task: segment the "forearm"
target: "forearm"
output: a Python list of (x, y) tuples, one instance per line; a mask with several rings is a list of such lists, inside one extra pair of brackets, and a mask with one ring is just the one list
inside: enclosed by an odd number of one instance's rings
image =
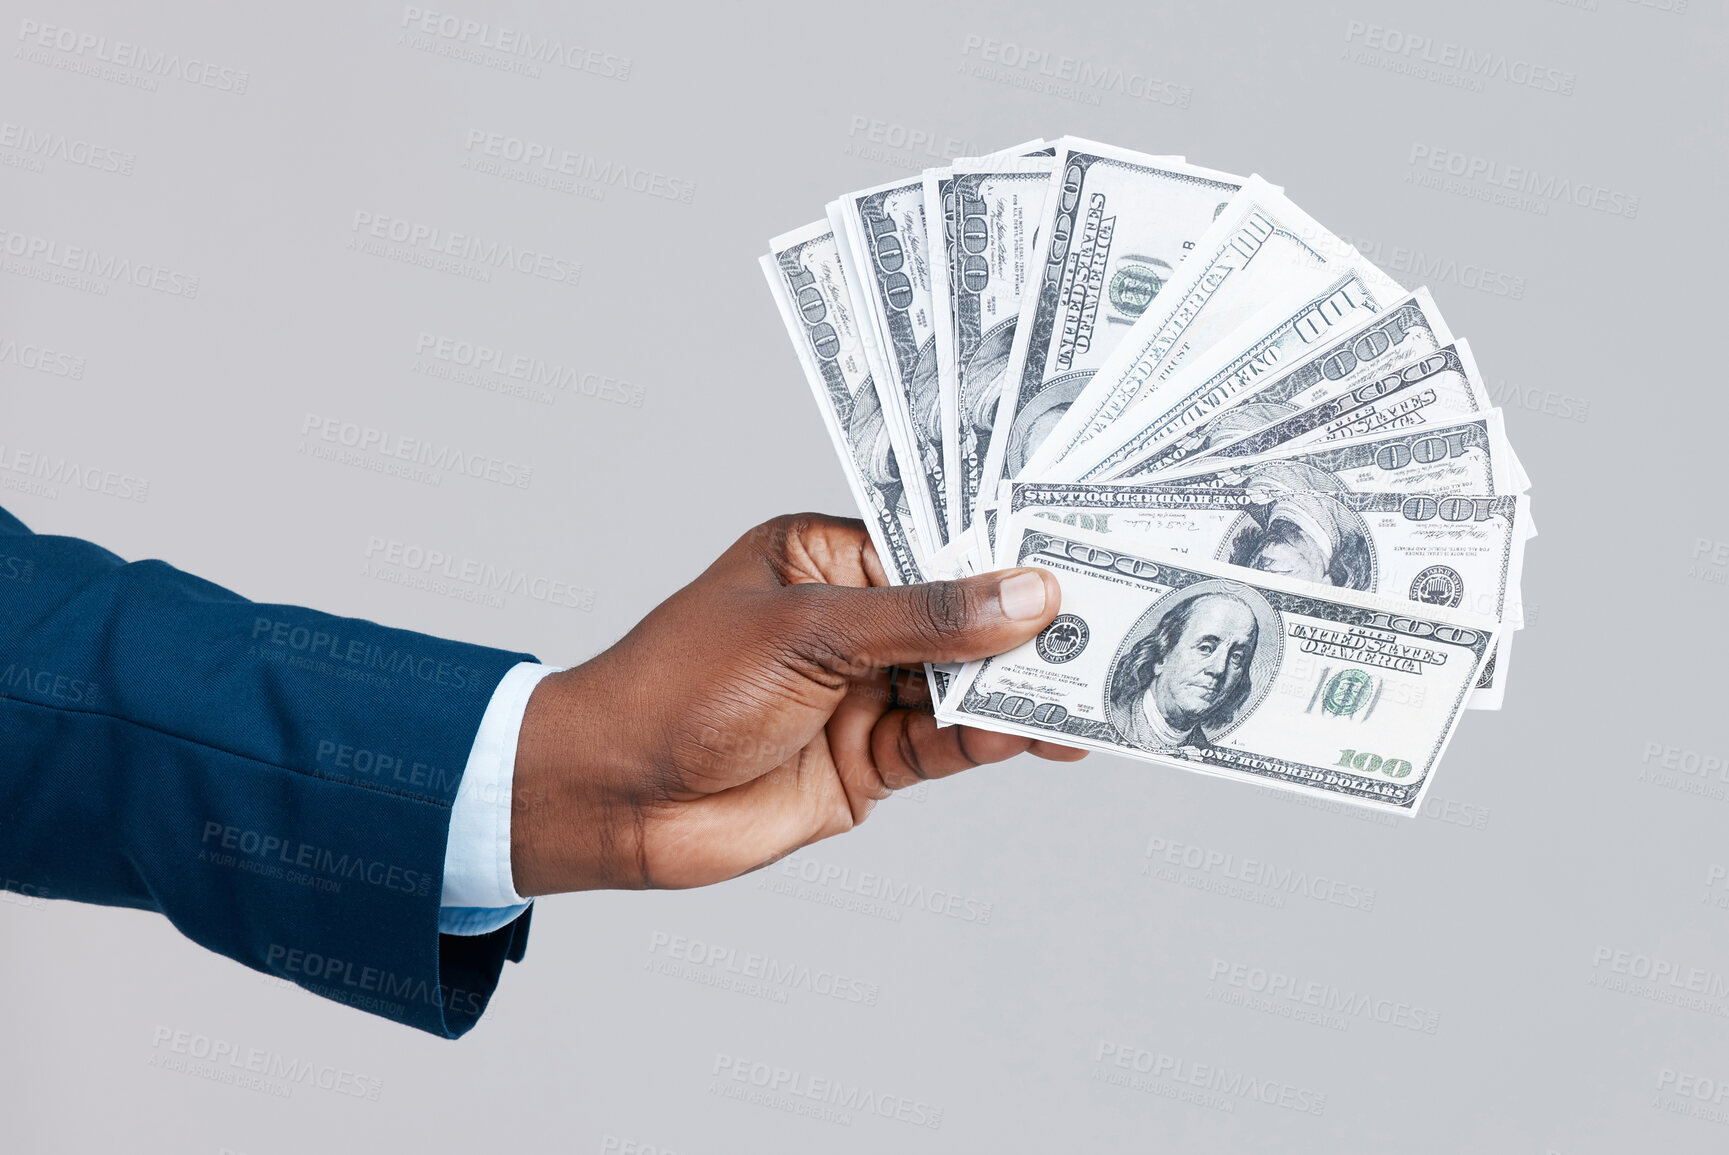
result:
[(6, 518), (0, 522), (0, 552), (28, 561), (29, 581), (11, 579), (0, 602), (0, 803), (0, 876), (38, 884), (54, 897), (159, 910), (203, 946), (368, 1009), (399, 1008), (398, 1018), (439, 1033), (461, 1033), (479, 1012), (445, 1001), (455, 988), (483, 1003), (503, 954), (520, 950), (519, 927), (445, 949), (436, 931), (449, 814), (488, 693), (520, 655), (459, 644), (295, 607), (257, 604), (158, 562), (128, 564), (85, 541), (30, 534)]

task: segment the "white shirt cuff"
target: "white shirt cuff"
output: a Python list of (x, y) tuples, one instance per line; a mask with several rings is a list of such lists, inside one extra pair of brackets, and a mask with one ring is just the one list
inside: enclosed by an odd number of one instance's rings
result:
[(515, 919), (530, 903), (514, 890), (511, 866), (511, 798), (518, 738), (529, 698), (538, 681), (561, 668), (523, 661), (508, 671), (495, 689), (482, 718), (451, 813), (439, 921), (441, 933), (472, 935), (489, 933)]

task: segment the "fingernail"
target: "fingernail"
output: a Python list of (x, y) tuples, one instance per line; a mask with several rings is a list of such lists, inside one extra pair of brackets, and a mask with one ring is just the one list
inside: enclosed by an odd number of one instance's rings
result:
[(1046, 601), (1045, 584), (1040, 574), (1033, 572), (1025, 572), (1006, 579), (999, 584), (999, 603), (1004, 617), (1013, 620), (1025, 620), (1037, 618), (1044, 612)]

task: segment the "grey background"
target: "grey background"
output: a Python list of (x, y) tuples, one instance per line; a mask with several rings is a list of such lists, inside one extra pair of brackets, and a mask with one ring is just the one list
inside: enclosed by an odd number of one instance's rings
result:
[[(791, 508), (849, 511), (847, 490), (755, 262), (768, 237), (817, 218), (826, 199), (965, 152), (1066, 131), (1268, 179), (1407, 284), (1428, 283), (1454, 330), (1470, 339), (1532, 477), (1539, 524), (1524, 577), (1536, 621), (1521, 636), (1504, 712), (1466, 717), (1420, 818), (1395, 824), (1293, 803), (1248, 787), (1096, 755), (1073, 768), (1023, 759), (922, 788), (882, 806), (867, 826), (765, 873), (695, 893), (569, 895), (541, 900), (530, 949), (471, 1036), (452, 1045), (285, 987), (192, 946), (158, 916), (10, 896), (0, 903), (0, 1147), (29, 1152), (866, 1151), (1708, 1152), (1728, 1147), (1729, 991), (1728, 788), (1722, 700), (1725, 608), (1719, 374), (1724, 8), (1694, 0), (1484, 0), (1472, 4), (758, 5), (562, 5), (468, 1), (419, 7), (562, 39), (629, 62), (624, 78), (547, 65), (534, 77), (415, 47), (400, 4), (5, 4), (0, 122), (130, 154), (127, 174), (0, 147), (0, 229), (197, 276), (195, 297), (109, 281), (106, 293), (42, 281), (51, 265), (7, 251), (0, 274), (0, 502), (39, 531), (91, 537), (127, 557), (157, 556), (241, 591), (576, 662), (605, 646), (754, 522)], [(434, 487), (301, 454), (309, 413), (533, 466), (527, 489), (452, 476)], [(357, 211), (397, 217), (582, 262), (576, 286), (497, 269), (487, 283), (349, 249)], [(469, 130), (515, 135), (695, 184), (689, 205), (612, 187), (599, 200), (462, 168)], [(158, 1027), (354, 1072), (382, 1086), (376, 1103), (299, 1085), (285, 1098), (151, 1067)], [(592, 610), (402, 586), (364, 569), (374, 538), (549, 577), (593, 592)], [(719, 1093), (754, 1062), (941, 1108), (939, 1130), (862, 1112), (832, 1123)], [(516, 351), (578, 372), (549, 405), (414, 371), (421, 333)], [(160, 77), (153, 91), (78, 69), (91, 55), (32, 47), (30, 20), (247, 72), (245, 93)], [(1632, 216), (1552, 199), (1507, 206), (1414, 181), (1440, 149), (1607, 190)], [(724, 964), (660, 973), (678, 937), (856, 979), (870, 1006), (782, 983), (761, 997), (701, 981)], [(1346, 883), (1355, 905), (1255, 887), (1222, 894), (1223, 864), (1160, 875), (1175, 844)], [(988, 40), (1149, 81), (1155, 97), (1028, 88), (1037, 71), (986, 62)], [(1370, 24), (1499, 59), (1568, 93), (1372, 54)], [(1232, 1003), (1272, 975), (1372, 1002), (1330, 1026)], [(144, 501), (36, 483), (4, 465), (25, 450), (148, 482)], [(1196, 1064), (1325, 1096), (1319, 1115), (1229, 1094), (1183, 1102)], [(957, 917), (891, 898), (902, 884), (960, 897)], [(887, 885), (889, 913), (831, 906)], [(64, 353), (51, 372), (23, 365), (25, 346)], [(599, 396), (601, 377), (633, 386), (640, 406)], [(1376, 1020), (1402, 1004), (1434, 1033)]]

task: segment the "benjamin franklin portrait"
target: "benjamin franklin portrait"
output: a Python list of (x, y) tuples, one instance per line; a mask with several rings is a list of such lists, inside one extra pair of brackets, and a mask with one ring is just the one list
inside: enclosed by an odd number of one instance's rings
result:
[(875, 390), (868, 382), (855, 396), (846, 432), (858, 470), (864, 482), (880, 491), (886, 508), (895, 512), (903, 524), (910, 524), (910, 510), (882, 410)]
[(1187, 746), (1207, 746), (1248, 713), (1271, 684), (1280, 644), (1278, 617), (1260, 594), (1236, 583), (1208, 580), (1160, 600), (1129, 633), (1109, 677), (1107, 712), (1115, 728), (1134, 746), (1155, 751)]
[(1271, 461), (1249, 471), (1240, 484), (1254, 493), (1259, 502), (1229, 532), (1216, 557), (1232, 564), (1342, 588), (1371, 591), (1375, 588), (1376, 564), (1370, 533), (1361, 515), (1343, 503), (1346, 488), (1335, 474), (1299, 461)]
[(1306, 491), (1282, 494), (1250, 510), (1226, 540), (1219, 556), (1230, 563), (1284, 576), (1348, 589), (1367, 590), (1373, 587), (1374, 560), (1368, 532), (1361, 516), (1327, 493)]

